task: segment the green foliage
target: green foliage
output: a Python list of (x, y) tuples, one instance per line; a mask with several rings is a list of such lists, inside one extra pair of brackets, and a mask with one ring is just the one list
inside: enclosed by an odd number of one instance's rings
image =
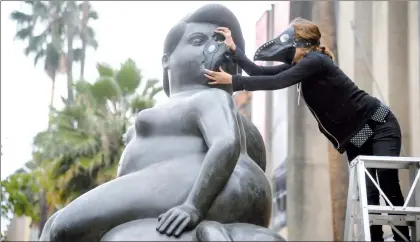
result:
[(35, 221), (39, 219), (36, 208), (34, 205), (37, 204), (39, 199), (36, 195), (39, 191), (39, 186), (36, 178), (34, 173), (17, 173), (0, 182), (1, 184), (1, 216), (8, 218), (12, 213), (18, 216), (22, 216), (24, 215), (30, 217)]
[[(121, 93), (119, 94), (125, 95), (129, 95), (133, 94), (139, 85), (140, 83), (141, 78), (142, 78), (140, 70), (137, 68), (136, 64), (133, 60), (129, 59), (127, 61), (122, 64), (120, 68), (115, 74), (115, 80), (118, 85), (119, 88), (120, 86)], [(149, 81), (149, 83), (156, 84), (152, 82), (154, 81)]]

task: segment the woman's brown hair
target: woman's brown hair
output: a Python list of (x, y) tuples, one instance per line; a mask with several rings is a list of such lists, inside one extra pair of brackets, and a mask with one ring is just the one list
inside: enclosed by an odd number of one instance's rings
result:
[[(295, 18), (291, 23), (295, 30), (295, 40), (307, 40), (312, 42), (316, 42), (320, 41), (321, 37), (321, 33), (317, 25), (310, 21), (302, 18)], [(334, 61), (334, 56), (331, 52), (327, 47), (318, 45), (313, 45), (315, 46), (310, 47), (309, 51), (317, 51), (327, 55)]]

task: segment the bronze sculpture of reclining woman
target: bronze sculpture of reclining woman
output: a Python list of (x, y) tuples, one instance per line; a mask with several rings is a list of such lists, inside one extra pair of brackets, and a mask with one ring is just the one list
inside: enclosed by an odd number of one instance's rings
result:
[[(204, 48), (212, 37), (217, 26), (226, 26), (230, 28), (238, 46), (244, 47), (244, 42), (239, 24), (235, 16), (226, 7), (216, 4), (210, 4), (199, 9), (172, 28), (166, 37), (162, 62), (164, 70), (164, 83), (165, 91), (170, 98), (168, 102), (140, 112), (136, 118), (134, 128), (135, 134), (130, 134), (130, 139), (121, 157), (117, 178), (99, 186), (76, 199), (49, 219), (39, 240), (60, 241), (84, 241), (151, 240), (211, 240), (215, 241), (248, 240), (263, 240), (282, 241), (281, 237), (267, 229), (271, 213), (271, 189), (264, 173), (265, 165), (265, 152), (263, 142), (255, 126), (239, 114), (233, 103), (231, 86), (209, 87), (204, 76)], [(222, 65), (228, 72), (236, 74), (239, 70), (235, 63), (226, 60)]]

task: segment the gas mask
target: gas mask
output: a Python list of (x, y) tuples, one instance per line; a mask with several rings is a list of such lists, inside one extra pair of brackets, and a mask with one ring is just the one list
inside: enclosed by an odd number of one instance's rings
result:
[(224, 36), (216, 32), (212, 37), (206, 44), (204, 47), (203, 56), (204, 54), (204, 65), (206, 69), (213, 71), (219, 71), (219, 67), (222, 67), (223, 70), (230, 73), (237, 73), (237, 66), (232, 62), (231, 58), (233, 54), (230, 50), (228, 46), (224, 43)]
[(320, 45), (319, 41), (295, 40), (295, 31), (293, 26), (290, 26), (283, 32), (277, 37), (267, 42), (260, 47), (259, 47), (254, 56), (254, 61), (275, 61), (282, 62), (288, 64), (292, 64), (295, 54), (297, 48), (306, 48), (310, 47), (314, 45)]

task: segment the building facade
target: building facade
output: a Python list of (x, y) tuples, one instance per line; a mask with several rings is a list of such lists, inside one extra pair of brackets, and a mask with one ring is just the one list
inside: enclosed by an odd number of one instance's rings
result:
[(10, 223), (7, 228), (7, 230), (5, 236), (8, 242), (9, 241), (37, 241), (38, 239), (39, 230), (36, 226), (32, 226), (31, 223), (31, 218), (23, 216), (24, 217), (18, 217), (16, 216), (11, 219)]

